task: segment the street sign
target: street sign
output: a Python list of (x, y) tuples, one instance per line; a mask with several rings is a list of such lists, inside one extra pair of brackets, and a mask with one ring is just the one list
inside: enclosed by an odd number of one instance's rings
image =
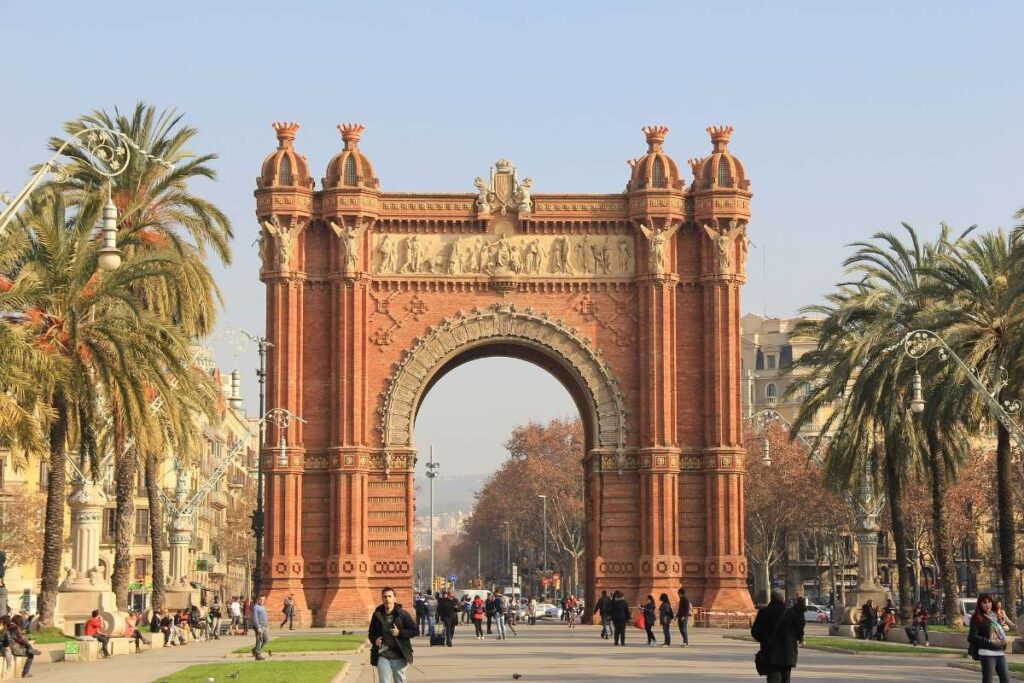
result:
[(450, 575), (448, 579), (450, 584), (455, 584), (457, 581), (457, 575)]
[(518, 585), (518, 568), (517, 564), (513, 563), (512, 568), (512, 582), (513, 586)]

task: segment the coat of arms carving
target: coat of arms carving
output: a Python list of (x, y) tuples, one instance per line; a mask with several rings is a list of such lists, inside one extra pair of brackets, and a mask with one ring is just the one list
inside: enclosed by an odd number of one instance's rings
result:
[(501, 159), (491, 168), (489, 182), (485, 182), (482, 177), (477, 177), (474, 182), (478, 192), (476, 203), (478, 213), (483, 214), (495, 211), (505, 214), (509, 211), (517, 211), (521, 213), (528, 213), (532, 211), (532, 199), (530, 193), (533, 181), (529, 176), (520, 182), (517, 177), (517, 170), (508, 159)]

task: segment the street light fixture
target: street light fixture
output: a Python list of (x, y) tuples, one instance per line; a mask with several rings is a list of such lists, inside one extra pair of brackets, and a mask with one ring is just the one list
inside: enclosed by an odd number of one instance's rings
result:
[(507, 556), (507, 560), (510, 582), (510, 586), (512, 583), (512, 576), (511, 543), (511, 525), (510, 521), (505, 521), (500, 524), (506, 528), (507, 542), (506, 546)]
[(110, 196), (108, 187), (108, 196), (102, 211), (102, 238), (101, 247), (98, 251), (98, 265), (101, 270), (109, 272), (118, 269), (122, 262), (121, 251), (116, 247), (117, 225), (117, 210)]
[(547, 515), (546, 511), (547, 507), (547, 496), (539, 493), (538, 498), (543, 499), (543, 572), (546, 574), (548, 568), (547, 555)]
[[(435, 462), (433, 456), (433, 448), (431, 445), (430, 450), (429, 460), (426, 466), (427, 471), (426, 474), (429, 480), (430, 496), (430, 511), (429, 509), (430, 521), (429, 539), (430, 543), (430, 575), (429, 580), (431, 589), (434, 589), (435, 571), (434, 516), (434, 480), (438, 475), (440, 464)], [(479, 565), (479, 556), (478, 558), (478, 567)]]

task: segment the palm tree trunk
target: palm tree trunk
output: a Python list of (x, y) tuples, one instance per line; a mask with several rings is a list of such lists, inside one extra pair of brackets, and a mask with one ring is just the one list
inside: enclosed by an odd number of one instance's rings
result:
[(131, 576), (131, 550), (134, 540), (134, 518), (135, 510), (134, 501), (137, 473), (137, 456), (133, 448), (123, 452), (119, 449), (120, 455), (115, 470), (115, 494), (116, 498), (115, 519), (115, 553), (112, 577), (112, 586), (118, 608), (126, 611), (129, 606), (128, 586)]
[(900, 597), (899, 604), (901, 622), (908, 623), (912, 617), (912, 599), (913, 591), (910, 564), (906, 549), (909, 548), (904, 516), (905, 515), (901, 474), (897, 465), (896, 454), (900, 445), (895, 438), (885, 435), (886, 451), (884, 461), (887, 495), (894, 542), (896, 549)]
[(929, 460), (932, 506), (932, 524), (933, 546), (936, 550), (936, 558), (943, 588), (943, 608), (946, 626), (954, 626), (960, 622), (958, 612), (958, 583), (954, 559), (952, 535), (945, 509), (945, 497), (947, 493), (948, 477), (939, 434), (933, 425), (927, 425), (926, 432), (929, 449)]
[(66, 489), (66, 472), (65, 453), (68, 428), (68, 411), (66, 398), (59, 389), (53, 397), (51, 405), (54, 412), (54, 419), (49, 430), (49, 469), (44, 527), (45, 531), (43, 554), (40, 599), (38, 604), (41, 625), (52, 625), (63, 557), (64, 524)]
[(1003, 603), (1009, 614), (1014, 614), (1013, 610), (1016, 603), (1016, 587), (1014, 579), (1016, 556), (1016, 536), (1014, 524), (1014, 510), (1012, 486), (1012, 473), (1010, 433), (1000, 423), (997, 433), (997, 503), (996, 508), (998, 519), (998, 542), (1000, 557), (1000, 573), (1002, 580), (1004, 595)]
[(164, 602), (165, 581), (162, 548), (162, 504), (160, 498), (157, 477), (157, 460), (155, 454), (150, 453), (145, 458), (145, 481), (149, 505), (150, 535), (152, 570), (152, 595), (151, 600), (153, 609), (163, 608)]

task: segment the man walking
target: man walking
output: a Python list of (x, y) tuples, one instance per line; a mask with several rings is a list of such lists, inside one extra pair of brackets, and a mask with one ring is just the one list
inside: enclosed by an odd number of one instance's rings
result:
[(497, 630), (497, 637), (500, 641), (506, 639), (505, 625), (506, 599), (504, 595), (495, 596), (493, 609)]
[(593, 613), (599, 615), (602, 628), (600, 637), (603, 639), (608, 639), (610, 632), (610, 610), (610, 599), (606, 590), (602, 590), (600, 598), (596, 601), (595, 608)]
[(219, 598), (220, 597), (215, 595), (209, 611), (209, 617), (211, 626), (212, 638), (215, 639), (219, 639), (221, 625), (223, 614), (223, 608)]
[(424, 606), (429, 636), (432, 637), (435, 635), (435, 626), (438, 616), (438, 601), (437, 596), (428, 589)]
[(676, 614), (679, 629), (683, 642), (681, 647), (688, 647), (688, 622), (692, 607), (690, 602), (686, 596), (686, 592), (684, 588), (678, 589), (678, 608)]
[(265, 658), (262, 654), (262, 649), (269, 640), (269, 625), (268, 616), (265, 605), (266, 597), (261, 595), (256, 603), (252, 607), (252, 624), (255, 634), (255, 645), (251, 652), (257, 661), (263, 661)]
[(445, 640), (445, 645), (452, 648), (452, 642), (456, 625), (458, 622), (458, 614), (461, 610), (451, 591), (449, 591), (437, 598), (437, 616), (439, 624), (443, 629)]
[(243, 634), (242, 608), (240, 600), (237, 596), (233, 596), (229, 608), (231, 619), (231, 625), (230, 627), (232, 635), (238, 635)]
[(488, 635), (492, 634), (492, 620), (494, 619), (495, 611), (495, 598), (493, 593), (488, 593), (487, 597), (484, 603), (484, 607), (486, 616), (486, 634)]
[(625, 645), (625, 635), (626, 625), (630, 618), (630, 609), (621, 591), (615, 591), (612, 598), (609, 609), (609, 615), (612, 623), (614, 635), (614, 645)]
[(789, 683), (792, 668), (797, 665), (798, 648), (797, 643), (803, 638), (804, 626), (804, 614), (786, 607), (784, 594), (780, 589), (772, 590), (769, 604), (758, 612), (751, 629), (751, 636), (761, 644), (759, 656), (763, 658), (764, 670), (767, 676), (767, 683)]
[(394, 590), (386, 586), (382, 591), (382, 604), (377, 607), (371, 617), (368, 630), (368, 638), (371, 643), (370, 664), (377, 669), (377, 683), (406, 683), (406, 667), (413, 662), (413, 651), (410, 639), (418, 635), (418, 629), (412, 616), (397, 603)]

